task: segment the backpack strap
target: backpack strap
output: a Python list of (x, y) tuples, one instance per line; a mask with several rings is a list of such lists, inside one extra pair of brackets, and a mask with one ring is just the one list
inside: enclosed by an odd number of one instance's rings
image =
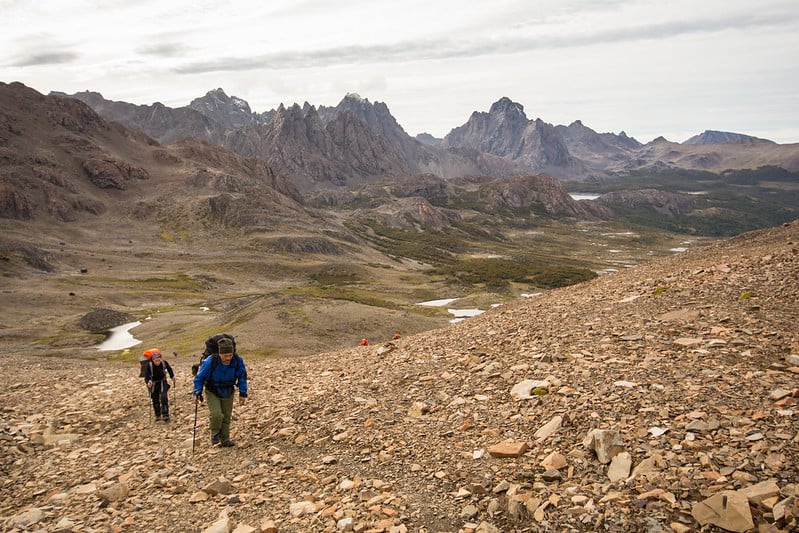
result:
[[(210, 372), (209, 377), (212, 376), (215, 369), (219, 361), (219, 353), (215, 353), (208, 356), (212, 358), (211, 368)], [(235, 369), (238, 370), (239, 364), (239, 357), (237, 353), (234, 353), (232, 360), (235, 362)]]
[[(163, 373), (164, 375), (162, 381), (168, 381), (169, 377), (169, 374), (167, 370), (167, 362), (162, 358)], [(154, 381), (154, 365), (151, 358), (148, 362), (149, 373), (151, 381)]]
[[(219, 362), (220, 358), (218, 353), (215, 353), (208, 356), (212, 358), (210, 371), (208, 378), (205, 383), (205, 388), (216, 395), (216, 386), (213, 380), (213, 374), (215, 369)], [(235, 351), (233, 356), (232, 361), (235, 361), (234, 366), (234, 383), (237, 378), (238, 369), (240, 365), (239, 361), (240, 357)]]
[(210, 392), (216, 394), (216, 388), (215, 384), (213, 380), (213, 374), (216, 367), (218, 363), (219, 357), (218, 353), (213, 353), (207, 356), (211, 358), (210, 370), (207, 378), (205, 382), (205, 388)]

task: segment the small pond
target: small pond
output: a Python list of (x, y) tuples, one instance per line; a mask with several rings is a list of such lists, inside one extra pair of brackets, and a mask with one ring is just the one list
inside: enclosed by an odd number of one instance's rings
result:
[(106, 351), (119, 350), (132, 347), (141, 343), (142, 341), (135, 339), (129, 331), (137, 326), (141, 325), (141, 321), (137, 321), (118, 326), (110, 329), (108, 338), (97, 346), (98, 351)]

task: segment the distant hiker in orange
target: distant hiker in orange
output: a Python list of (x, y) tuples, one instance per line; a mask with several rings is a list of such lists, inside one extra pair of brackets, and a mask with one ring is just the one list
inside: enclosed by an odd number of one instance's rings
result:
[(401, 336), (399, 332), (398, 332), (394, 334), (393, 339), (393, 340), (397, 340), (401, 338)]
[(369, 344), (368, 340), (367, 338), (363, 338), (360, 343), (361, 346), (368, 346)]
[(149, 362), (146, 363), (144, 380), (150, 393), (156, 421), (162, 420), (169, 423), (169, 410), (168, 391), (170, 386), (167, 380), (171, 378), (173, 387), (175, 384), (175, 377), (174, 372), (168, 362), (162, 359), (162, 354), (157, 350), (153, 350)]
[(142, 356), (139, 357), (139, 362), (140, 372), (139, 377), (144, 378), (145, 374), (145, 369), (151, 360), (154, 353), (159, 353), (160, 355), (160, 350), (157, 348), (152, 348), (143, 352)]

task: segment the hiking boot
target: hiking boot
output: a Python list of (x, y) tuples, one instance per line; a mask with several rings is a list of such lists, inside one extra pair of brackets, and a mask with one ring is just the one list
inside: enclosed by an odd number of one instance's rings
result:
[(213, 434), (211, 438), (212, 444), (212, 445), (216, 445), (220, 443), (220, 436), (218, 432), (217, 434)]
[(164, 416), (163, 419), (164, 422), (167, 423), (170, 421), (170, 420), (169, 416)]
[(224, 439), (226, 440), (222, 441), (221, 446), (226, 447), (233, 447), (235, 446), (235, 442), (229, 439)]
[(159, 421), (161, 420), (161, 416), (160, 415), (156, 415), (155, 417), (155, 421)]

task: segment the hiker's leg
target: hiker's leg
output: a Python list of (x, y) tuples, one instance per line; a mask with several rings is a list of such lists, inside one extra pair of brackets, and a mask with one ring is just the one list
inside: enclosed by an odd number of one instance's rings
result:
[(230, 425), (232, 416), (232, 412), (234, 400), (234, 394), (231, 393), (227, 398), (220, 399), (220, 405), (223, 416), (220, 428), (220, 437), (223, 442), (229, 439), (230, 435)]
[(162, 383), (161, 394), (160, 392), (161, 414), (166, 421), (169, 417), (169, 406), (168, 391), (170, 387), (167, 381), (165, 379)]
[(221, 399), (211, 392), (206, 391), (206, 401), (209, 411), (209, 426), (212, 436), (220, 434), (220, 429), (222, 425), (223, 417)]
[(150, 394), (151, 398), (155, 416), (157, 419), (161, 416), (160, 393), (160, 382), (153, 382), (152, 389), (151, 387)]

